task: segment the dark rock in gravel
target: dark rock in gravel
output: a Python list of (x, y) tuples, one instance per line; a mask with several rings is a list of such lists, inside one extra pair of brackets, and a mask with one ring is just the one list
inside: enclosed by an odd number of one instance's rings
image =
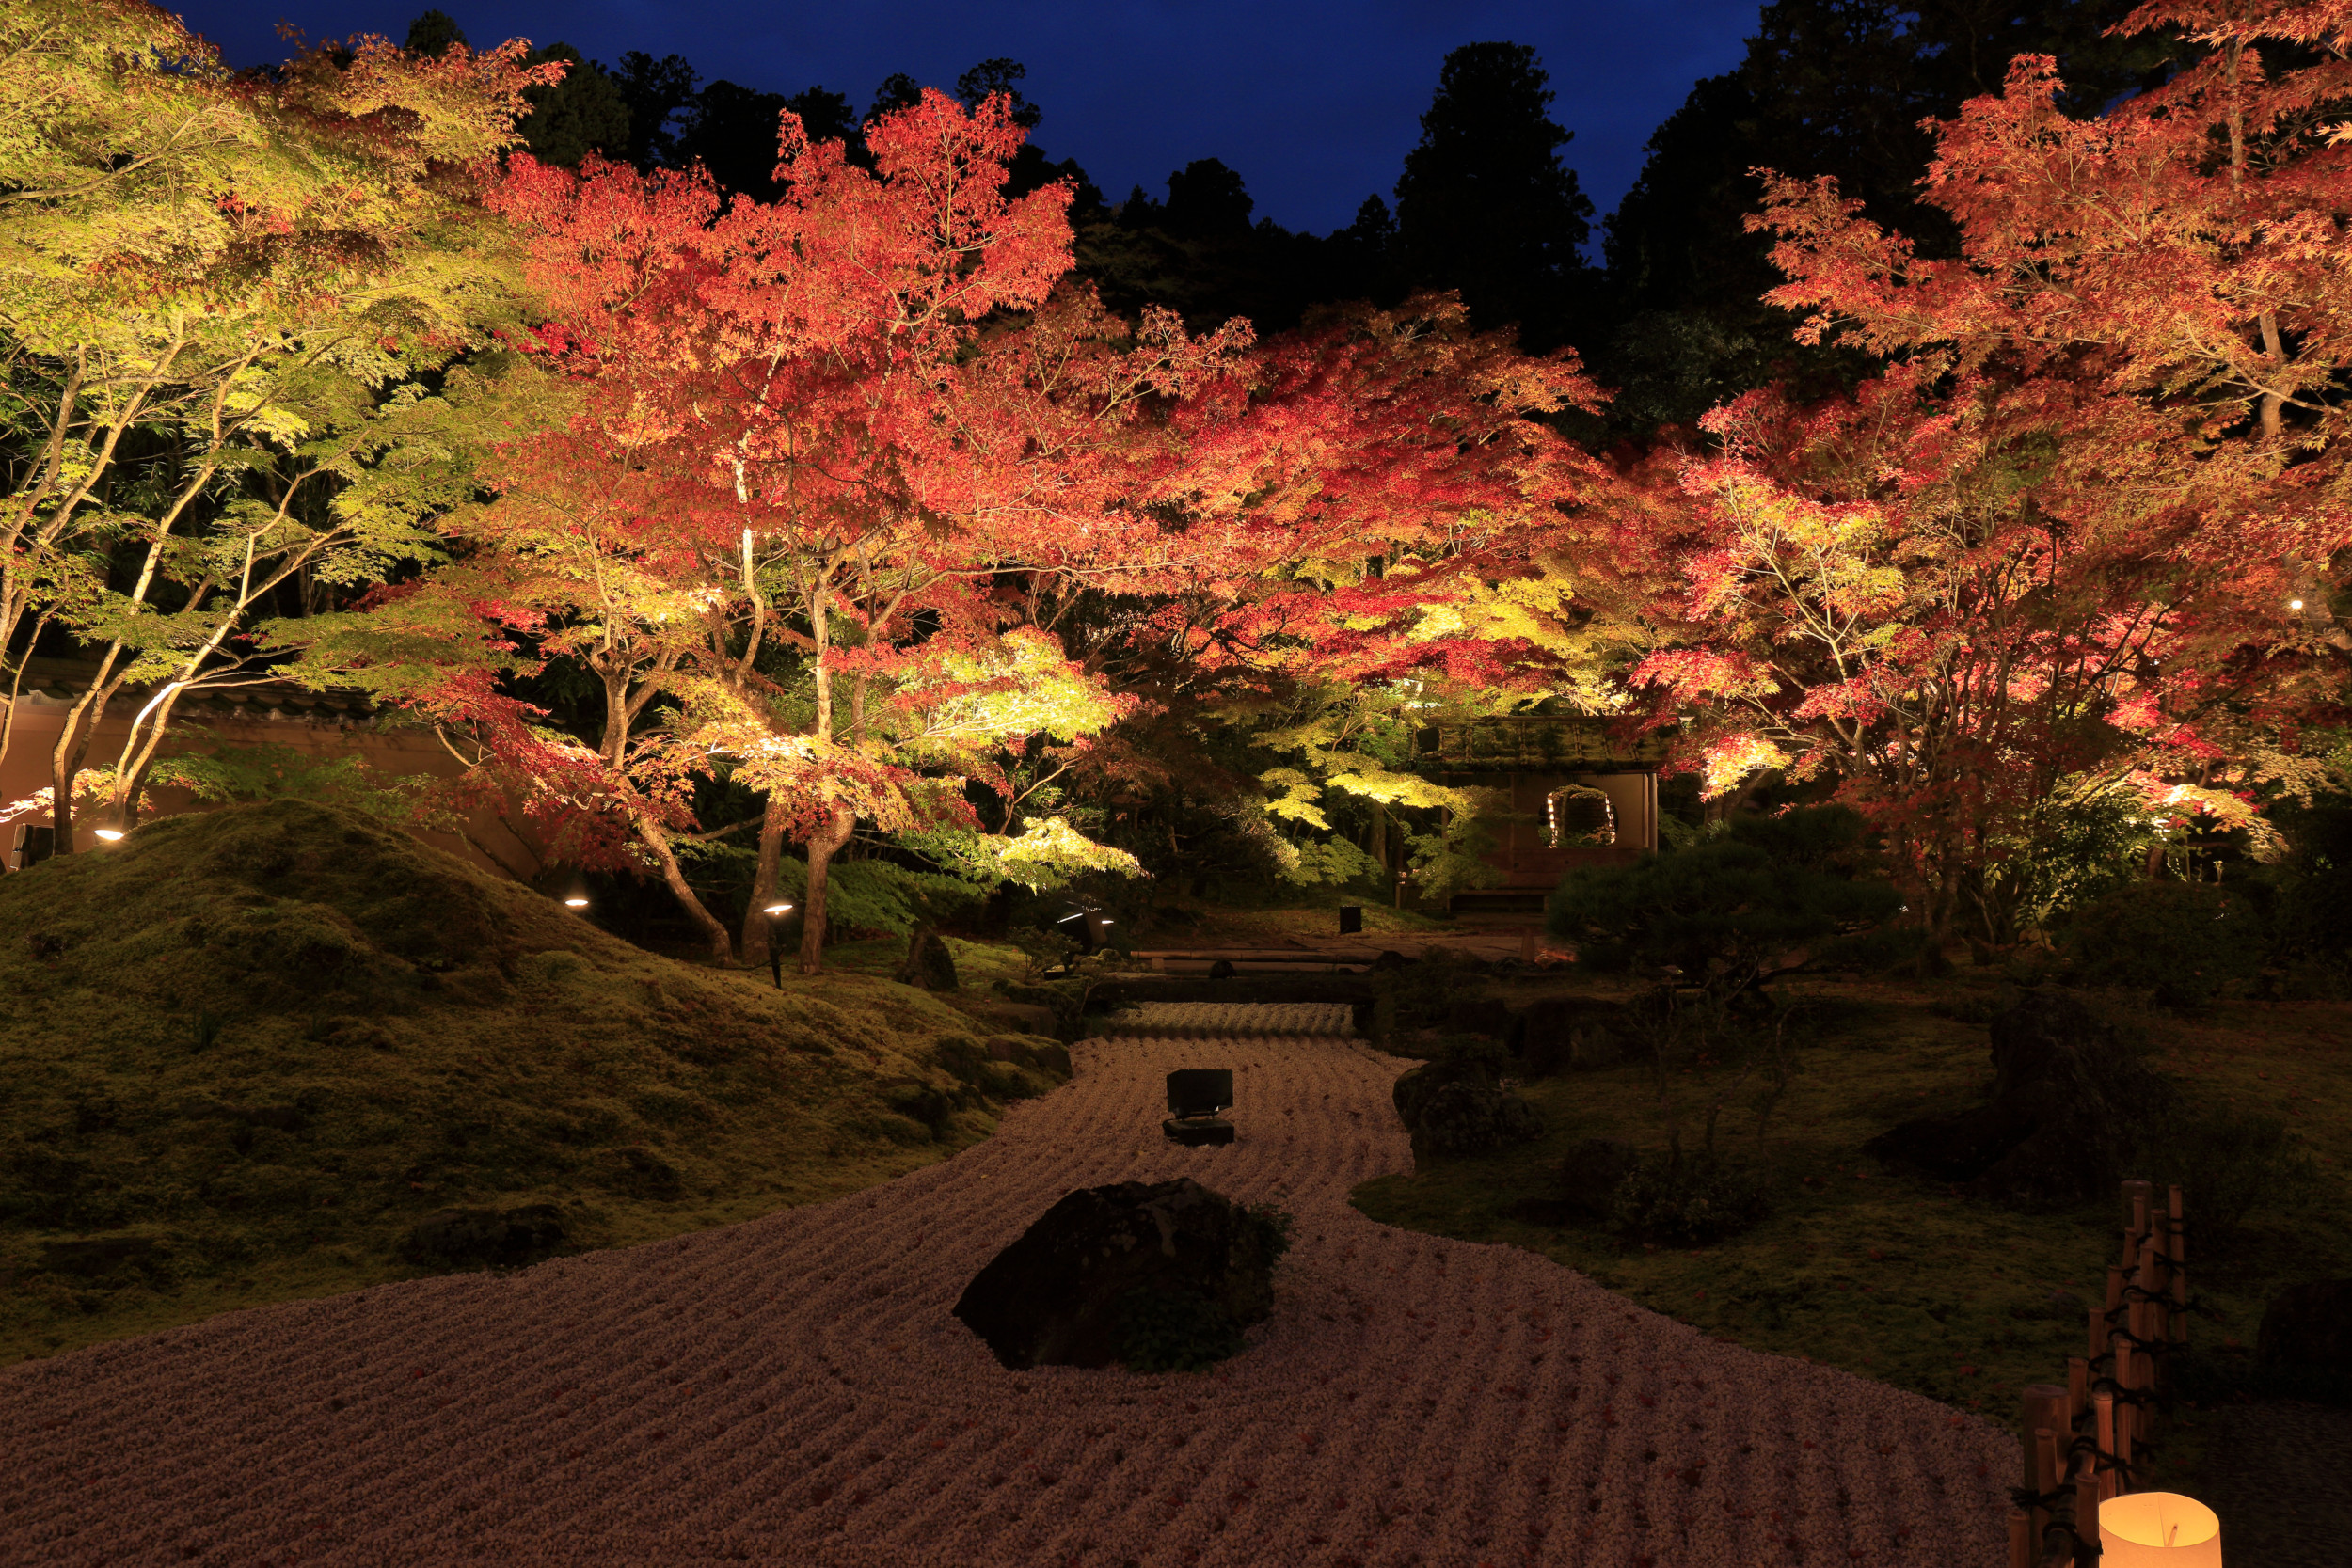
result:
[(1052, 1364), (1104, 1368), (1119, 1358), (1122, 1305), (1139, 1291), (1162, 1297), (1185, 1293), (1212, 1304), (1234, 1328), (1264, 1320), (1272, 1310), (1272, 1267), (1283, 1245), (1275, 1225), (1187, 1179), (1161, 1183), (1129, 1182), (1073, 1191), (1059, 1200), (975, 1276), (953, 1309), (1009, 1370)]
[(1488, 1063), (1477, 1058), (1450, 1056), (1409, 1070), (1399, 1078), (1391, 1094), (1419, 1159), (1457, 1157), (1491, 1151), (1507, 1144), (1529, 1141), (1541, 1135), (1541, 1120), (1521, 1097), (1502, 1087)]
[(1220, 958), (1213, 962), (1208, 972), (1209, 977), (1213, 979), (1227, 979), (1235, 977), (1238, 974), (1237, 968), (1231, 960)]
[(1384, 950), (1374, 959), (1369, 967), (1373, 973), (1392, 973), (1406, 968), (1413, 961), (1396, 950)]
[(2261, 1319), (2257, 1342), (2261, 1361), (2352, 1374), (2352, 1278), (2304, 1282), (2288, 1288), (2269, 1303)]
[(1626, 1054), (1621, 1034), (1623, 1007), (1615, 1003), (1578, 997), (1546, 997), (1532, 1002), (1514, 1021), (1506, 1041), (1529, 1077), (1546, 1077), (1566, 1069), (1591, 1069), (1617, 1065)]
[(1609, 1212), (1613, 1196), (1624, 1179), (1640, 1164), (1639, 1153), (1631, 1145), (1611, 1139), (1594, 1138), (1578, 1143), (1564, 1158), (1561, 1168), (1560, 1201), (1577, 1214), (1599, 1218)]
[(920, 928), (912, 937), (908, 956), (894, 974), (895, 980), (932, 991), (954, 991), (961, 988), (952, 955), (944, 938), (927, 928)]
[(465, 1264), (517, 1264), (545, 1254), (562, 1243), (566, 1230), (560, 1212), (553, 1205), (533, 1204), (501, 1212), (489, 1209), (450, 1209), (430, 1213), (410, 1229), (405, 1250), (416, 1260)]

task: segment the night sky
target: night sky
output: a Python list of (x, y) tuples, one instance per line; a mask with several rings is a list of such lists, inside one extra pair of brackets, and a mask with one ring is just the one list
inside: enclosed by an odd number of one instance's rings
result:
[[(788, 94), (816, 84), (845, 93), (862, 112), (882, 77), (900, 70), (945, 90), (975, 61), (1006, 55), (1028, 66), (1025, 92), (1044, 112), (1036, 138), (1053, 158), (1075, 157), (1112, 201), (1138, 183), (1159, 197), (1168, 172), (1193, 159), (1216, 156), (1243, 173), (1261, 216), (1316, 232), (1346, 224), (1366, 194), (1390, 195), (1448, 51), (1465, 42), (1502, 40), (1534, 45), (1552, 76), (1555, 119), (1576, 135), (1565, 156), (1603, 214), (1639, 173), (1644, 141), (1697, 80), (1736, 65), (1759, 9), (1757, 0), (1552, 0), (1549, 3), (1315, 3), (1311, 0), (1211, 0), (1081, 4), (1073, 0), (902, 0), (819, 7), (697, 0), (438, 0), (478, 47), (520, 35), (537, 44), (562, 40), (608, 64), (628, 49), (685, 55), (705, 76)], [(398, 40), (433, 0), (192, 0), (180, 13), (239, 66), (283, 56), (274, 27), (282, 17), (313, 39), (375, 31)]]

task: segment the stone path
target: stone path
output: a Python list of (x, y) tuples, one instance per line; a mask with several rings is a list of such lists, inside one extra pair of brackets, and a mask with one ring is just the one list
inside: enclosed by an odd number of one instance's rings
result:
[[(2012, 1445), (1992, 1426), (1830, 1369), (1743, 1352), (1641, 1309), (1534, 1255), (1385, 1229), (1346, 1206), (1354, 1183), (1410, 1164), (1388, 1095), (1402, 1062), (1327, 1037), (1088, 1041), (1074, 1084), (1013, 1112), (990, 1142), (873, 1191), (734, 1227), (498, 1276), (453, 1275), (238, 1314), (0, 1371), (0, 1563), (464, 1564), (1129, 1565), (1743, 1568), (1787, 1563), (1997, 1568)], [(1117, 1370), (1006, 1372), (948, 1311), (968, 1277), (1067, 1189), (1183, 1173), (1237, 1198), (1283, 1202), (1298, 1221), (1273, 1319), (1217, 1373), (1139, 1377)], [(1184, 1065), (1235, 1069), (1239, 1143), (1181, 1149), (1159, 1136), (1163, 1074)]]

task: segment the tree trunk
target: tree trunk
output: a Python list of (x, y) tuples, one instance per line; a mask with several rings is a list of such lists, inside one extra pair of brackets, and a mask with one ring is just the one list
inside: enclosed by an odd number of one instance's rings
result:
[(787, 815), (780, 799), (771, 793), (767, 803), (759, 834), (756, 867), (750, 903), (744, 916), (740, 941), (743, 964), (755, 970), (769, 962), (771, 921), (763, 910), (777, 899), (777, 874)]
[(650, 823), (638, 823), (638, 837), (655, 855), (661, 867), (663, 880), (681, 908), (709, 944), (715, 965), (722, 968), (735, 968), (736, 962), (732, 941), (724, 926), (712, 915), (687, 881), (667, 837)]
[(94, 684), (69, 708), (51, 759), (52, 818), (55, 843), (54, 854), (72, 854), (74, 837), (72, 786), (98, 724), (102, 721), (111, 691)]
[(857, 818), (848, 806), (835, 805), (824, 827), (806, 840), (807, 874), (803, 911), (804, 921), (799, 972), (810, 976), (822, 973), (822, 955), (827, 915), (827, 881), (831, 858), (850, 840)]

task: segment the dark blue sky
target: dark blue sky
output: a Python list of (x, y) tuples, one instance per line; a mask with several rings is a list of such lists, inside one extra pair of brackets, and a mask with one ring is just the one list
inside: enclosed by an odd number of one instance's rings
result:
[[(1157, 196), (1168, 172), (1195, 158), (1216, 156), (1244, 174), (1261, 216), (1318, 232), (1347, 223), (1365, 194), (1390, 194), (1448, 50), (1465, 42), (1502, 39), (1534, 45), (1552, 75), (1557, 120), (1576, 135), (1566, 155), (1599, 211), (1608, 212), (1639, 172), (1642, 144), (1696, 80), (1734, 66), (1759, 10), (1757, 0), (1553, 0), (1548, 4), (1387, 0), (1353, 5), (1316, 0), (894, 0), (819, 7), (695, 0), (438, 0), (478, 46), (519, 35), (538, 45), (561, 40), (607, 63), (629, 48), (687, 56), (705, 76), (787, 93), (817, 83), (844, 93), (862, 110), (883, 76), (900, 70), (945, 89), (976, 60), (1008, 55), (1028, 66), (1027, 93), (1045, 113), (1036, 138), (1053, 157), (1075, 156), (1114, 201), (1138, 182)], [(273, 28), (282, 17), (314, 39), (373, 30), (398, 40), (432, 0), (189, 0), (180, 13), (239, 66), (282, 55)]]

